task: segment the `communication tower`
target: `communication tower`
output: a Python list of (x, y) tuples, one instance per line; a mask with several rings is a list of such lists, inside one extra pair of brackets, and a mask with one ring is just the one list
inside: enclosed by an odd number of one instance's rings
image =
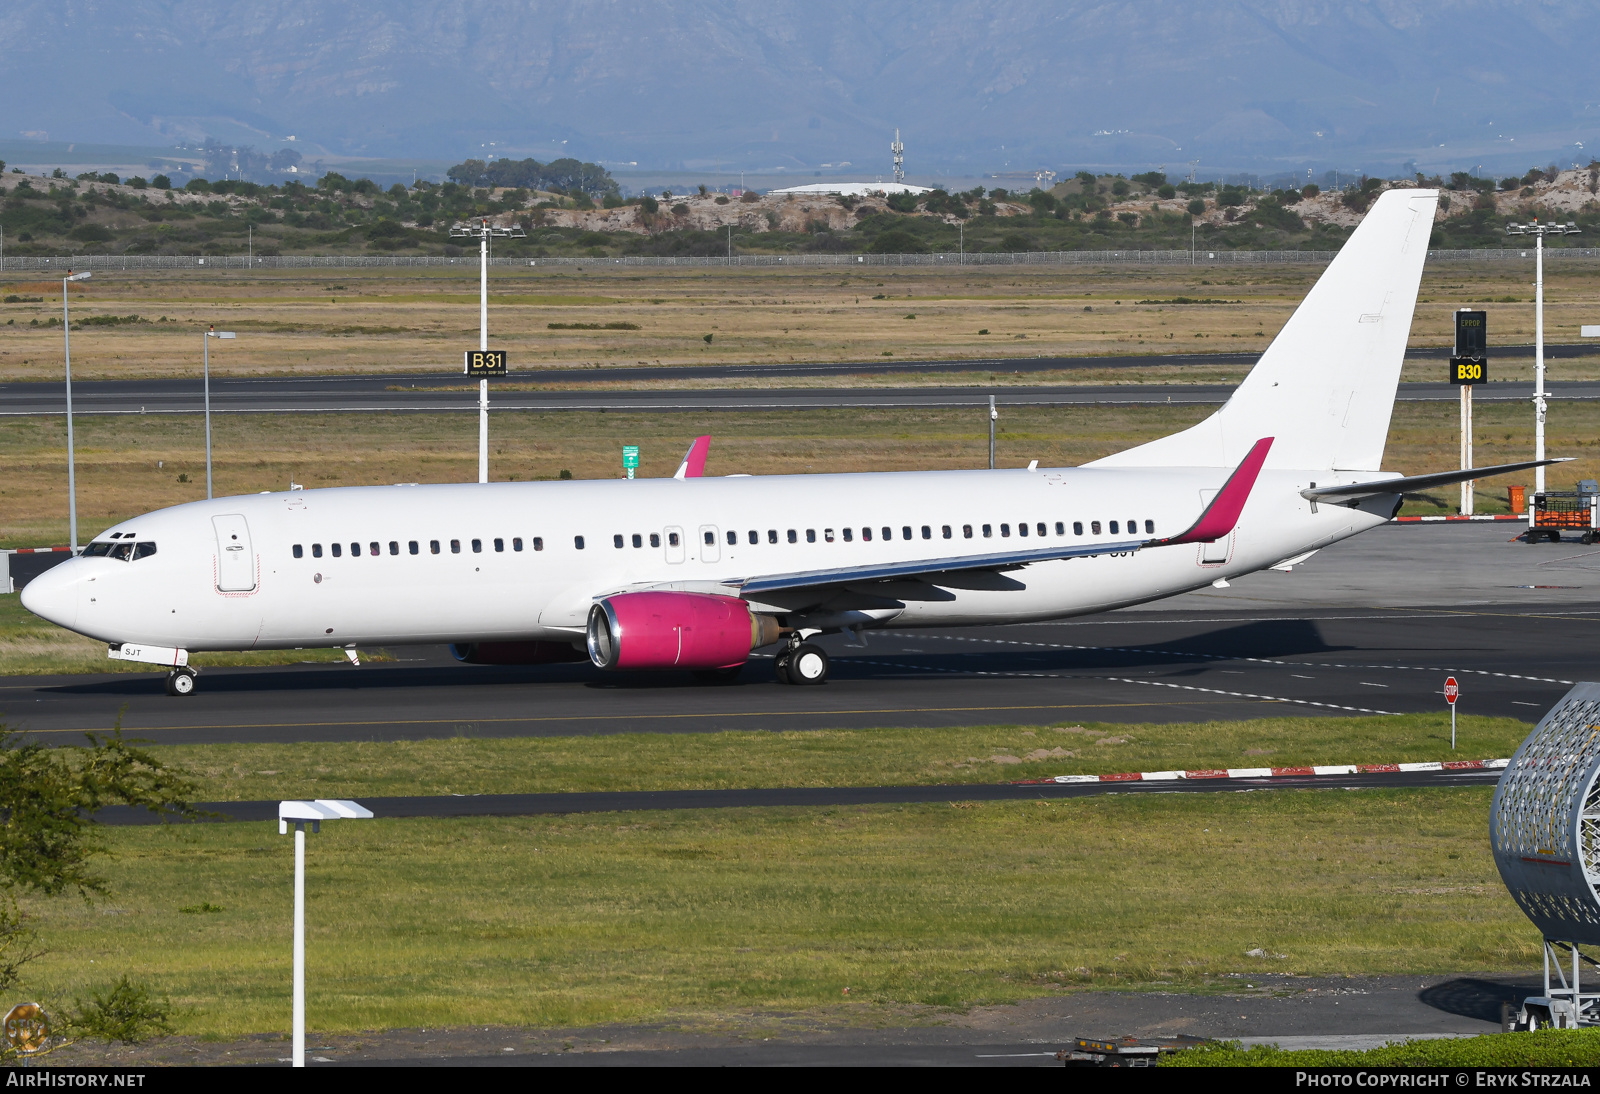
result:
[(896, 183), (903, 184), (905, 180), (904, 165), (904, 146), (900, 138), (900, 132), (897, 127), (895, 134), (895, 138), (891, 145), (891, 151), (893, 155), (894, 171), (894, 178)]

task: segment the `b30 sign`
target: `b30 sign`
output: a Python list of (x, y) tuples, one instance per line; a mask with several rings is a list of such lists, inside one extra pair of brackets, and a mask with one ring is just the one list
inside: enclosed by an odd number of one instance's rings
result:
[(508, 374), (507, 353), (502, 350), (475, 350), (464, 352), (464, 375), (483, 377), (493, 376), (504, 376)]

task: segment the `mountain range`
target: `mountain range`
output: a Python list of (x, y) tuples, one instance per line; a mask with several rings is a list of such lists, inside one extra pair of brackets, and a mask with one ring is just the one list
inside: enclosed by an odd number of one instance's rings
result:
[(1523, 170), (1534, 164), (1586, 162), (1600, 135), (1600, 96), (1590, 58), (1600, 35), (1600, 5), (1576, 0), (1008, 0), (762, 0), (179, 0), (7, 0), (0, 15), (0, 138), (167, 146), (204, 139), (349, 157), (573, 156), (619, 169), (650, 168), (888, 174), (890, 139), (900, 129), (910, 178), (1049, 168), (1226, 172)]

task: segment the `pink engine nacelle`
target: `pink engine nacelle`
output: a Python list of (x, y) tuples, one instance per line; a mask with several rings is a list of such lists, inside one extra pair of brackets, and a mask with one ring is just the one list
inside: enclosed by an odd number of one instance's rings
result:
[(686, 592), (636, 592), (605, 597), (591, 608), (586, 631), (590, 659), (599, 668), (610, 670), (701, 670), (734, 668), (745, 664), (752, 649), (778, 640), (781, 630), (774, 618), (752, 614), (740, 598)]

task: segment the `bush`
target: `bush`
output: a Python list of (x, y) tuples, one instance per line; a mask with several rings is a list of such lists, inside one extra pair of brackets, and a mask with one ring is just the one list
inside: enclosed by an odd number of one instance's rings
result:
[(1320, 186), (1314, 184), (1308, 184), (1301, 188), (1300, 192), (1303, 198), (1311, 198), (1320, 194)]
[(1204, 200), (1199, 198), (1190, 200), (1187, 206), (1187, 211), (1193, 216), (1200, 216), (1204, 214), (1206, 210), (1206, 204)]
[(754, 203), (760, 201), (760, 195), (751, 190), (745, 190), (740, 199), (742, 203)]
[(1055, 197), (1047, 191), (1036, 189), (1029, 194), (1028, 201), (1038, 213), (1047, 213), (1055, 209), (1056, 203)]
[(1157, 171), (1148, 172), (1131, 176), (1131, 180), (1153, 189), (1158, 189), (1166, 185), (1167, 177), (1163, 172)]
[(197, 177), (189, 180), (183, 188), (187, 191), (197, 193), (209, 193), (211, 190), (211, 184), (204, 178)]
[(1505, 191), (1513, 191), (1519, 189), (1523, 184), (1521, 179), (1514, 177), (1505, 177), (1500, 182), (1500, 188)]
[(1119, 178), (1113, 181), (1111, 187), (1112, 196), (1121, 197), (1125, 196), (1131, 191), (1127, 181)]
[(1157, 196), (1163, 199), (1171, 199), (1175, 197), (1177, 192), (1175, 187), (1170, 184), (1164, 184), (1157, 188)]
[(653, 197), (646, 195), (640, 199), (640, 207), (643, 212), (647, 214), (654, 214), (658, 212), (660, 207), (658, 201)]
[(879, 234), (868, 248), (868, 253), (883, 254), (927, 253), (928, 249), (926, 245), (906, 231), (899, 229), (892, 229)]
[(686, 216), (690, 210), (688, 204), (679, 202), (672, 207), (671, 212), (676, 216)]
[(623, 200), (619, 195), (613, 194), (606, 194), (602, 201), (603, 208), (610, 209), (619, 208), (624, 204)]
[(999, 241), (999, 247), (1002, 252), (1011, 253), (1023, 253), (1035, 250), (1033, 241), (1022, 234), (1013, 232), (1006, 235)]
[(1348, 191), (1342, 196), (1341, 201), (1347, 208), (1359, 213), (1365, 213), (1373, 196), (1367, 191)]

